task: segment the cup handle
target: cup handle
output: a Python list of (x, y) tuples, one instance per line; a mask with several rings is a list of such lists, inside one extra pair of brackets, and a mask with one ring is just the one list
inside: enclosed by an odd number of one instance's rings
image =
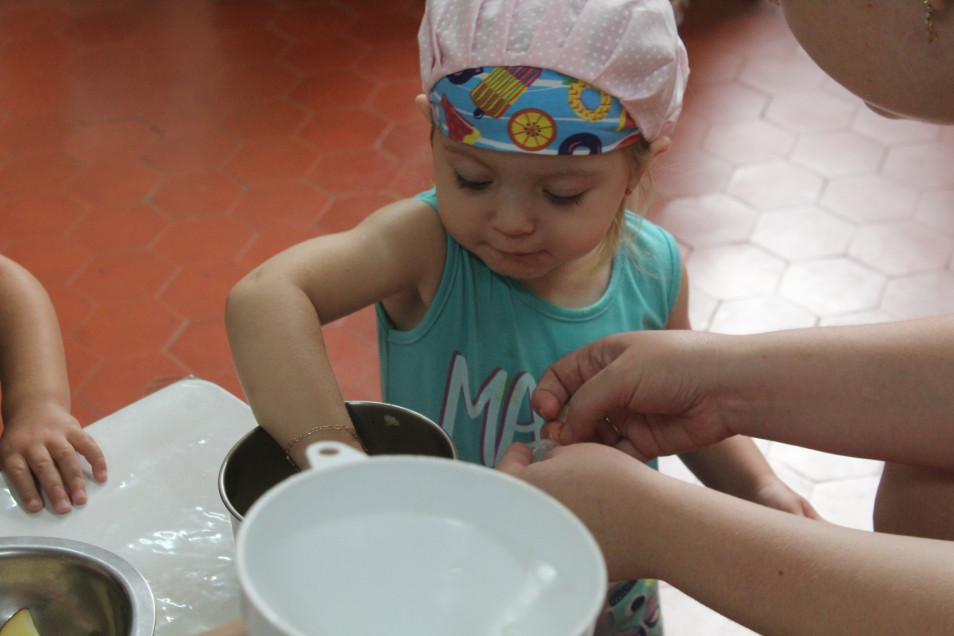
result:
[(367, 459), (367, 456), (348, 445), (343, 443), (330, 441), (320, 441), (307, 446), (305, 453), (312, 470), (328, 468), (353, 462)]

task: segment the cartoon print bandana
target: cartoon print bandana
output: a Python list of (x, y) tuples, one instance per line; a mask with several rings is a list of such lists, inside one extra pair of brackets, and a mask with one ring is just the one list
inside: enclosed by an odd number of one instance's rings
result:
[(640, 131), (618, 99), (585, 82), (552, 70), (521, 66), (498, 66), (467, 69), (444, 77), (435, 84), (430, 94), (433, 121), (443, 134), (456, 141), (488, 149), (551, 155), (600, 154), (624, 147), (642, 138)]

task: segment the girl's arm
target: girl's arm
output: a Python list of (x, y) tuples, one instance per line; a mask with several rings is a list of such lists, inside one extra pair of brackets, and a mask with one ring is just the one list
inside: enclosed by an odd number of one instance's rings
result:
[(597, 539), (606, 560), (611, 581), (653, 577), (664, 580), (723, 615), (762, 634), (886, 634), (897, 633), (954, 634), (954, 543), (872, 533), (799, 518), (659, 474), (615, 449), (592, 443), (557, 448), (541, 461), (530, 465), (530, 449), (517, 443), (508, 450), (498, 468), (527, 481), (556, 497), (582, 520)]
[[(410, 325), (423, 316), (440, 279), (445, 251), (445, 233), (434, 210), (421, 201), (404, 200), (378, 210), (351, 231), (313, 239), (280, 253), (244, 277), (229, 294), (226, 311), (228, 337), (241, 384), (258, 423), (283, 446), (317, 426), (328, 427), (308, 435), (307, 442), (328, 439), (357, 445), (346, 409), (322, 340), (322, 326), (378, 301), (384, 301), (396, 324)], [(303, 466), (305, 442), (298, 444), (291, 454), (293, 460)]]
[[(680, 454), (680, 458), (690, 471), (706, 486), (743, 499), (796, 514), (817, 518), (817, 514), (808, 502), (789, 488), (774, 472), (752, 439), (742, 436), (733, 436), (714, 445), (694, 451)], [(682, 278), (679, 293), (666, 329), (690, 330), (691, 326), (688, 316), (688, 276), (683, 264)]]
[(10, 479), (27, 509), (36, 512), (44, 506), (35, 482), (36, 477), (55, 511), (62, 513), (69, 512), (72, 503), (85, 503), (87, 495), (78, 452), (88, 460), (98, 481), (106, 480), (106, 462), (101, 450), (70, 413), (71, 398), (61, 334), (53, 305), (41, 283), (25, 269), (10, 259), (0, 256), (0, 383), (3, 432), (0, 436), (0, 466)]

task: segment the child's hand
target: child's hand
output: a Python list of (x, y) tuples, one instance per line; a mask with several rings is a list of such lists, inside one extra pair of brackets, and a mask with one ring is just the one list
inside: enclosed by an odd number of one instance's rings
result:
[(814, 509), (808, 501), (796, 493), (779, 479), (774, 476), (760, 487), (753, 498), (753, 502), (782, 511), (809, 518), (821, 520), (821, 516)]
[(72, 503), (81, 504), (87, 502), (87, 493), (79, 455), (84, 456), (92, 468), (94, 478), (99, 482), (105, 481), (107, 476), (105, 457), (93, 438), (83, 430), (78, 421), (62, 407), (50, 405), (19, 412), (16, 417), (4, 423), (4, 430), (0, 438), (0, 467), (8, 476), (28, 511), (37, 512), (43, 508), (43, 500), (37, 488), (37, 482), (48, 498), (53, 509), (59, 513), (70, 512)]

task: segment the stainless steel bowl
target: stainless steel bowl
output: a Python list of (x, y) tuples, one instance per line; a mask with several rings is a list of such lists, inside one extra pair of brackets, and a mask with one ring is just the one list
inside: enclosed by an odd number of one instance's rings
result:
[[(360, 441), (369, 455), (424, 455), (457, 459), (456, 448), (447, 433), (434, 422), (420, 414), (400, 406), (370, 401), (348, 401), (346, 405)], [(230, 515), (234, 532), (253, 503), (269, 489), (299, 471), (287, 459), (283, 450), (265, 430), (257, 427), (237, 442), (228, 453), (219, 471), (219, 494)]]
[(93, 545), (67, 539), (22, 536), (0, 538), (0, 625), (20, 609), (28, 607), (40, 634), (62, 636), (151, 636), (155, 627), (155, 608), (153, 595), (146, 581), (136, 569), (118, 555)]

